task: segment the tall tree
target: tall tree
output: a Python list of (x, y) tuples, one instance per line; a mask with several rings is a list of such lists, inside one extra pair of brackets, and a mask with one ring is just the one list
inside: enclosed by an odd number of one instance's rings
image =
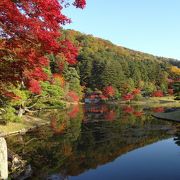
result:
[[(52, 53), (56, 54), (59, 53), (65, 58), (68, 63), (72, 64), (76, 63), (77, 49), (69, 40), (61, 40), (61, 31), (58, 30), (64, 25), (72, 21), (62, 13), (62, 9), (67, 6), (67, 2), (63, 0), (2, 0), (0, 2), (0, 62), (0, 83), (1, 91), (7, 84), (11, 83), (16, 84), (20, 82), (27, 87), (32, 91), (34, 89), (33, 86), (39, 86), (39, 81), (47, 80), (48, 78), (47, 74), (44, 72), (44, 68), (49, 65), (49, 61), (46, 55)], [(86, 4), (85, 0), (75, 0), (72, 4), (78, 8), (84, 8)]]

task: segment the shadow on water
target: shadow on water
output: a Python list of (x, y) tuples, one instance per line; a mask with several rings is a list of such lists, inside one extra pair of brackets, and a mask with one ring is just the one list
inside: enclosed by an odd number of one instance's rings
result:
[(171, 122), (154, 119), (151, 115), (152, 112), (162, 112), (166, 110), (162, 107), (154, 108), (149, 108), (151, 107), (144, 108), (136, 106), (123, 106), (119, 107), (114, 105), (107, 105), (103, 104), (101, 105), (94, 105), (74, 106), (66, 112), (61, 112), (57, 110), (53, 110), (50, 112), (44, 112), (40, 113), (40, 117), (46, 118), (50, 118), (51, 122), (50, 126), (46, 126), (39, 128), (32, 133), (22, 136), (10, 137), (7, 139), (8, 147), (19, 155), (30, 164), (32, 165), (33, 173), (32, 179), (53, 179), (57, 178), (62, 179), (69, 176), (78, 176), (88, 170), (93, 169), (113, 161), (120, 156), (138, 148), (140, 148), (156, 142), (173, 137), (176, 144), (180, 146), (180, 134), (177, 130), (177, 124)]

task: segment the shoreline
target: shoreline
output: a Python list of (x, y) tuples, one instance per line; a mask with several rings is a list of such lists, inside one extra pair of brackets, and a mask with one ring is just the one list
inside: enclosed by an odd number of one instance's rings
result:
[[(8, 124), (6, 125), (0, 125), (0, 137), (5, 137), (12, 136), (20, 134), (26, 134), (26, 133), (34, 130), (35, 129), (45, 125), (49, 125), (50, 123), (50, 121), (39, 118), (32, 115), (33, 116), (28, 115), (24, 115), (21, 122), (8, 122)], [(162, 98), (157, 100), (157, 97), (156, 99), (152, 99), (152, 98), (145, 101), (134, 101), (127, 103), (129, 102), (121, 101), (112, 101), (106, 102), (107, 104), (122, 105), (133, 105), (157, 107), (159, 106), (164, 107), (180, 107), (180, 102), (178, 101), (171, 101), (173, 100), (168, 101), (163, 100)], [(159, 113), (153, 113), (152, 116), (159, 119), (169, 120), (176, 121), (180, 122), (180, 120), (172, 119), (168, 117), (168, 119), (165, 119), (167, 118), (163, 115), (166, 114), (167, 115), (168, 113), (161, 114)], [(71, 105), (75, 105), (79, 104), (81, 105), (86, 103), (80, 102), (78, 103), (67, 103), (65, 109), (62, 109), (62, 111), (66, 111)]]
[[(30, 115), (26, 114), (28, 115), (23, 115), (22, 120), (19, 122), (9, 122), (5, 125), (0, 125), (0, 137), (4, 137), (5, 138), (9, 136), (14, 136), (20, 134), (26, 134), (28, 132), (35, 130), (37, 128), (41, 127), (45, 125), (49, 125), (50, 123), (50, 121)], [(72, 105), (80, 105), (84, 103), (78, 102), (66, 102), (66, 107), (63, 109), (60, 108), (62, 107), (48, 107), (40, 110), (45, 110), (58, 109), (62, 111), (62, 112), (67, 110)]]
[[(45, 125), (49, 125), (50, 123), (50, 121), (46, 121), (44, 120), (33, 116), (25, 115), (25, 117), (24, 115), (21, 123), (14, 122), (16, 123), (8, 123), (8, 125), (2, 125), (7, 129), (9, 128), (10, 130), (3, 131), (1, 132), (0, 130), (0, 137), (4, 137), (5, 138), (9, 136), (14, 136), (20, 134), (26, 134), (28, 132), (35, 130), (37, 128), (41, 127)], [(15, 125), (16, 130), (12, 130), (10, 129), (14, 127)], [(0, 129), (1, 131), (1, 126)]]
[(140, 105), (153, 106), (151, 107), (155, 106), (160, 105), (163, 107), (169, 106), (180, 107), (180, 101), (178, 100), (174, 100), (173, 97), (169, 97), (155, 98), (152, 97), (148, 99), (144, 99), (137, 101), (131, 101), (129, 102), (120, 100), (118, 101), (111, 101), (107, 102), (107, 104), (111, 104), (124, 105)]

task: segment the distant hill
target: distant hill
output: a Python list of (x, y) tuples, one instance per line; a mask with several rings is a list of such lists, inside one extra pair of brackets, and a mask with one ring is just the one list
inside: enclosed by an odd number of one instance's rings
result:
[(80, 47), (80, 52), (78, 57), (78, 61), (77, 70), (80, 75), (81, 80), (81, 84), (87, 87), (92, 90), (97, 89), (101, 90), (105, 87), (110, 85), (114, 87), (121, 92), (124, 91), (130, 91), (134, 88), (140, 88), (149, 91), (160, 89), (166, 92), (168, 88), (168, 78), (177, 78), (170, 71), (170, 67), (173, 65), (180, 67), (180, 61), (174, 59), (155, 56), (150, 54), (132, 50), (127, 48), (115, 45), (109, 41), (89, 35), (83, 34), (79, 32), (72, 30), (66, 30), (65, 33), (66, 37), (70, 38), (74, 42)]

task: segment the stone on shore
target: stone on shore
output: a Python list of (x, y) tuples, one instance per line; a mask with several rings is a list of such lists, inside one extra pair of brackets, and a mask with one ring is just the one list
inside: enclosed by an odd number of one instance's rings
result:
[(8, 159), (7, 152), (7, 146), (6, 142), (4, 138), (0, 137), (0, 179), (6, 180), (7, 178), (8, 180), (8, 161), (7, 157)]

